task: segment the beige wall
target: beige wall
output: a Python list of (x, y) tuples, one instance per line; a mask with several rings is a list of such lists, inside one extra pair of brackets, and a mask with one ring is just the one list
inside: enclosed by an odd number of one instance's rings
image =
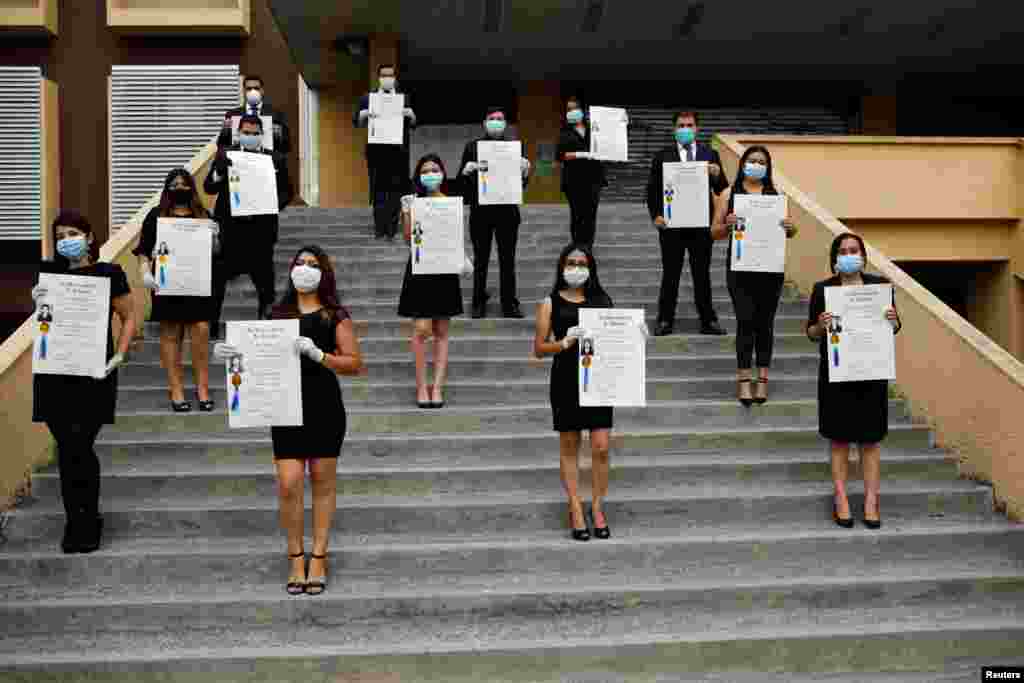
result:
[[(1024, 364), (954, 312), (896, 266), (888, 256), (867, 239), (869, 268), (888, 277), (894, 284), (904, 330), (896, 339), (898, 387), (907, 395), (915, 415), (926, 418), (935, 431), (938, 444), (957, 453), (962, 476), (992, 482), (995, 501), (1014, 520), (1024, 520), (1024, 422), (1020, 418), (1020, 406), (1024, 405)], [(786, 278), (807, 295), (815, 282), (827, 277), (827, 252), (834, 237), (849, 228), (816, 195), (802, 187), (785, 163), (786, 143), (763, 137), (755, 139), (775, 152), (777, 187), (789, 197), (790, 216), (800, 229), (798, 236), (787, 243)], [(983, 323), (992, 325), (996, 332), (1020, 344), (1022, 327), (1019, 316), (1008, 318), (1006, 309), (1021, 311), (1022, 288), (1005, 261), (991, 265), (991, 273), (978, 281), (979, 300), (971, 305), (985, 308)], [(798, 174), (808, 172), (808, 160), (816, 156), (819, 161), (817, 176), (829, 175), (835, 142), (820, 144), (816, 153), (809, 153), (815, 142), (807, 140), (795, 156), (802, 156), (803, 164), (794, 164)], [(739, 136), (720, 136), (720, 151), (727, 169), (734, 170), (744, 147), (756, 140)], [(963, 156), (975, 159), (975, 172), (1005, 168), (1007, 151), (1015, 147), (981, 144), (990, 148), (992, 165), (985, 167), (984, 156), (965, 150)], [(843, 207), (854, 207), (861, 187), (844, 200)], [(991, 208), (993, 198), (990, 194), (977, 204)], [(877, 207), (878, 201), (870, 196), (866, 204)], [(869, 193), (876, 181), (866, 180)], [(914, 205), (914, 198), (905, 198), (906, 205)], [(948, 158), (943, 148), (937, 156)], [(834, 156), (844, 158), (841, 148)], [(864, 146), (854, 154), (863, 155)]]

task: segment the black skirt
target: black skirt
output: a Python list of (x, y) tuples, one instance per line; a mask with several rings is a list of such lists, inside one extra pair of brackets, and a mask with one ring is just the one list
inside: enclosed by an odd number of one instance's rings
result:
[(406, 265), (398, 309), (398, 316), (417, 319), (441, 319), (461, 316), (464, 312), (460, 281), (458, 274), (412, 275), (412, 263), (411, 256)]

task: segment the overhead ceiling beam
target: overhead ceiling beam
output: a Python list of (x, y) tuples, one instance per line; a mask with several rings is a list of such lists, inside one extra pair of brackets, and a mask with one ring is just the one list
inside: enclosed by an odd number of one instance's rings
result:
[(698, 1), (689, 5), (685, 14), (681, 22), (675, 26), (673, 33), (676, 39), (682, 39), (692, 37), (696, 28), (702, 21), (705, 13), (706, 3), (702, 1)]
[(581, 32), (586, 33), (597, 33), (605, 13), (606, 0), (582, 0), (582, 11), (583, 19), (581, 27)]
[(482, 28), (484, 33), (497, 33), (501, 31), (504, 17), (504, 0), (484, 0), (482, 4), (483, 10)]

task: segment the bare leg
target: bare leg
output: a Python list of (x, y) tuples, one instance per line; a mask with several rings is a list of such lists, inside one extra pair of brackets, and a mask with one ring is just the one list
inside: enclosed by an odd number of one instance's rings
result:
[(609, 442), (610, 430), (606, 429), (591, 430), (590, 436), (592, 451), (592, 504), (594, 525), (599, 528), (607, 527), (607, 523), (603, 512), (602, 505), (603, 498), (607, 496), (610, 464), (609, 449)]
[[(313, 498), (313, 555), (326, 555), (333, 518), (336, 508), (337, 486), (337, 458), (322, 458), (309, 461)], [(311, 558), (309, 572), (310, 577), (326, 576), (326, 560)]]
[(431, 321), (434, 337), (434, 373), (433, 400), (440, 402), (443, 398), (442, 391), (446, 383), (448, 366), (449, 350), (449, 320), (445, 319)]
[(831, 463), (836, 509), (838, 516), (845, 519), (850, 517), (849, 504), (846, 489), (846, 482), (848, 474), (848, 462), (850, 447), (850, 443), (831, 441)]
[(209, 335), (210, 331), (208, 322), (201, 322), (190, 325), (191, 348), (193, 365), (193, 378), (200, 401), (209, 401)]
[(177, 402), (184, 401), (183, 369), (181, 364), (180, 343), (182, 331), (182, 323), (161, 322), (160, 329), (160, 350), (161, 360), (167, 373), (169, 390), (171, 400)]
[(560, 437), (560, 471), (563, 488), (567, 494), (572, 514), (570, 525), (576, 529), (582, 529), (585, 525), (582, 503), (578, 494), (578, 455), (581, 438), (581, 432), (561, 432)]
[(865, 492), (864, 517), (871, 521), (877, 521), (879, 517), (879, 502), (881, 473), (880, 468), (880, 457), (881, 449), (879, 443), (872, 444), (861, 444), (860, 448)]
[(427, 387), (426, 358), (426, 342), (431, 334), (430, 320), (415, 320), (411, 343), (414, 355), (417, 401), (423, 403), (429, 401), (429, 395)]
[[(277, 471), (280, 514), (280, 522), (287, 536), (288, 555), (295, 555), (303, 551), (304, 527), (304, 486), (305, 464), (302, 460), (283, 459), (275, 461)], [(304, 557), (290, 558), (291, 567), (290, 577), (306, 577)]]

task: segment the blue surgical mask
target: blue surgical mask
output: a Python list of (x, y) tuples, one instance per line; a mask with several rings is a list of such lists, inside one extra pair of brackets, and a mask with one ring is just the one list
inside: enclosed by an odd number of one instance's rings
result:
[(837, 259), (836, 268), (838, 272), (845, 274), (854, 274), (859, 272), (863, 269), (864, 263), (863, 258), (857, 253), (852, 255), (839, 255)]
[(570, 124), (577, 124), (583, 120), (583, 114), (582, 110), (578, 109), (569, 110), (566, 116), (567, 120)]
[(241, 148), (248, 150), (258, 150), (261, 148), (262, 140), (262, 135), (240, 134), (239, 139)]
[(259, 106), (262, 101), (262, 95), (258, 89), (249, 89), (246, 94), (246, 99), (249, 106), (254, 108)]
[(692, 144), (695, 138), (695, 133), (692, 127), (678, 127), (675, 132), (675, 138), (678, 143), (684, 145)]
[(429, 191), (433, 191), (438, 189), (441, 185), (443, 181), (443, 175), (440, 173), (424, 173), (420, 175), (420, 183)]
[(86, 254), (88, 246), (85, 237), (73, 237), (59, 240), (57, 244), (57, 253), (70, 261), (79, 261)]
[(749, 178), (755, 180), (761, 180), (767, 175), (767, 167), (759, 163), (749, 162), (744, 163), (744, 175)]
[(488, 133), (494, 136), (499, 136), (505, 132), (507, 123), (503, 120), (490, 119), (485, 122), (485, 126)]

